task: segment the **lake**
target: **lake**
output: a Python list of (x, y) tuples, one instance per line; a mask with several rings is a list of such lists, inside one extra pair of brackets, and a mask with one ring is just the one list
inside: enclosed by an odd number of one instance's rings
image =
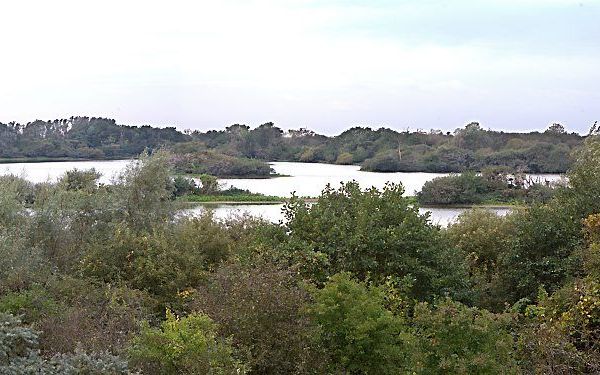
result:
[[(363, 188), (373, 187), (382, 188), (387, 182), (402, 183), (405, 189), (405, 194), (412, 195), (420, 191), (425, 183), (437, 177), (449, 175), (444, 173), (406, 172), (386, 173), (360, 171), (360, 166), (289, 162), (274, 162), (270, 164), (276, 173), (291, 177), (279, 177), (268, 179), (224, 179), (220, 180), (225, 187), (233, 186), (254, 192), (269, 195), (288, 197), (295, 191), (297, 196), (318, 196), (328, 182), (335, 188), (339, 187), (340, 183), (355, 180)], [(553, 182), (561, 179), (561, 175), (555, 174), (532, 174), (531, 177), (535, 179), (547, 180)]]
[[(199, 216), (207, 210), (213, 210), (215, 219), (226, 219), (245, 214), (261, 218), (276, 223), (284, 221), (282, 212), (283, 204), (242, 204), (238, 205), (232, 204), (200, 204), (191, 208), (184, 210), (184, 215)], [(471, 208), (447, 208), (429, 207), (419, 209), (420, 213), (430, 212), (431, 222), (442, 226), (446, 226), (456, 220), (460, 214)], [(501, 207), (495, 208), (486, 208), (484, 209), (492, 211), (499, 215), (507, 215), (511, 210), (510, 208)]]
[(289, 162), (275, 162), (271, 164), (276, 173), (291, 177), (277, 177), (266, 180), (260, 179), (225, 179), (221, 180), (225, 187), (234, 186), (267, 195), (289, 197), (294, 190), (298, 196), (318, 196), (328, 182), (336, 189), (342, 182), (356, 180), (364, 189), (373, 186), (381, 188), (388, 182), (402, 183), (407, 194), (412, 195), (421, 190), (424, 183), (437, 177), (447, 175), (440, 173), (407, 172), (387, 173), (370, 172), (360, 171), (360, 166)]
[[(385, 173), (359, 171), (360, 166), (289, 162), (274, 162), (270, 164), (276, 173), (290, 177), (278, 177), (267, 179), (219, 179), (221, 185), (225, 188), (233, 186), (253, 192), (276, 196), (289, 197), (294, 191), (299, 196), (318, 196), (327, 183), (331, 184), (335, 188), (339, 187), (340, 183), (355, 180), (364, 188), (374, 186), (381, 189), (387, 182), (402, 183), (407, 195), (413, 195), (423, 187), (424, 183), (438, 177), (448, 175), (441, 173), (407, 172)], [(105, 161), (78, 161), (56, 162), (16, 163), (0, 164), (0, 174), (12, 174), (19, 175), (33, 182), (42, 182), (50, 180), (55, 180), (69, 170), (76, 169), (85, 170), (94, 168), (102, 174), (101, 183), (110, 183), (114, 176), (126, 167), (130, 160), (109, 160)], [(553, 181), (559, 180), (561, 176), (556, 174), (532, 175), (532, 176)]]
[[(232, 186), (258, 193), (284, 197), (289, 197), (294, 190), (298, 196), (318, 196), (328, 182), (336, 188), (340, 183), (355, 180), (364, 188), (374, 186), (381, 189), (388, 182), (401, 182), (405, 187), (407, 194), (412, 195), (420, 190), (425, 182), (446, 174), (432, 173), (388, 173), (366, 172), (360, 171), (358, 166), (286, 162), (275, 162), (271, 164), (276, 173), (290, 177), (277, 177), (269, 179), (220, 179), (221, 185), (225, 188)], [(112, 160), (108, 161), (79, 161), (57, 162), (15, 163), (0, 164), (0, 174), (16, 174), (36, 183), (51, 180), (55, 180), (69, 170), (77, 168), (83, 170), (94, 168), (102, 174), (101, 183), (110, 183), (113, 177), (125, 168), (131, 160)]]
[[(299, 196), (318, 196), (327, 183), (331, 184), (335, 188), (339, 187), (340, 183), (354, 180), (358, 182), (362, 188), (374, 187), (381, 188), (388, 182), (402, 183), (405, 188), (406, 195), (413, 195), (419, 191), (426, 182), (438, 177), (446, 175), (441, 173), (406, 173), (402, 172), (394, 173), (361, 172), (359, 166), (288, 162), (275, 162), (271, 164), (276, 173), (289, 176), (266, 179), (221, 179), (220, 183), (225, 188), (232, 186), (248, 190), (252, 192), (285, 197), (290, 197), (293, 191)], [(110, 161), (81, 161), (59, 162), (21, 163), (0, 164), (0, 174), (10, 173), (22, 176), (33, 182), (43, 182), (49, 180), (55, 180), (67, 171), (75, 168), (83, 170), (94, 168), (102, 174), (101, 183), (110, 183), (115, 176), (127, 166), (130, 160), (112, 160)], [(281, 205), (222, 205), (213, 206), (217, 217), (222, 218), (244, 212), (276, 222), (282, 220)], [(446, 225), (467, 209), (463, 208), (428, 208), (421, 211), (431, 211), (432, 222)], [(554, 174), (550, 175), (532, 175), (532, 177), (553, 181), (559, 180), (562, 176)], [(192, 210), (187, 210), (191, 214), (196, 214), (205, 208), (200, 206)], [(510, 210), (502, 208), (498, 209), (492, 209), (499, 214), (506, 214)]]
[(19, 176), (36, 183), (48, 181), (54, 181), (68, 171), (73, 169), (88, 170), (93, 168), (102, 174), (100, 181), (102, 183), (110, 183), (113, 177), (123, 170), (130, 162), (130, 160), (105, 160), (101, 161), (79, 161), (57, 162), (14, 163), (10, 163), (0, 164), (0, 174), (13, 174)]

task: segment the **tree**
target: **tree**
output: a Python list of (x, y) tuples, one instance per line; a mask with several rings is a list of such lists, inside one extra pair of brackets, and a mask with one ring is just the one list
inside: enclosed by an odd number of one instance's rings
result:
[(490, 211), (473, 209), (461, 214), (456, 222), (448, 227), (447, 232), (451, 243), (461, 252), (461, 256), (467, 264), (473, 295), (473, 303), (478, 307), (498, 312), (504, 310), (508, 300), (507, 293), (511, 288), (504, 284), (500, 274), (500, 262), (509, 251), (514, 229), (511, 221)]
[(421, 299), (428, 298), (437, 293), (461, 294), (463, 288), (464, 276), (462, 267), (457, 262), (457, 254), (445, 244), (439, 228), (431, 224), (427, 214), (422, 215), (410, 199), (403, 196), (402, 185), (388, 184), (381, 191), (375, 188), (363, 191), (356, 182), (348, 182), (336, 190), (327, 185), (317, 202), (309, 206), (297, 198), (293, 197), (283, 209), (287, 220), (285, 225), (288, 235), (280, 250), (295, 257), (299, 250), (310, 258), (310, 253), (325, 259), (320, 269), (308, 276), (320, 281), (322, 276), (345, 271), (352, 272), (360, 279), (373, 278), (381, 281), (387, 276), (393, 275), (404, 279), (406, 283), (412, 285), (410, 289), (411, 296)]
[(123, 208), (126, 221), (134, 228), (147, 228), (156, 223), (163, 223), (174, 215), (174, 206), (169, 202), (173, 192), (173, 186), (170, 168), (168, 163), (169, 155), (165, 152), (159, 151), (152, 155), (145, 154), (141, 155), (139, 161), (133, 161), (119, 177), (120, 204)]
[(500, 268), (499, 273), (509, 304), (515, 303), (522, 298), (527, 298), (533, 302), (536, 298), (539, 288), (543, 286), (549, 291), (553, 291), (561, 287), (565, 280), (572, 275), (577, 266), (576, 260), (573, 256), (576, 249), (582, 244), (580, 219), (575, 219), (572, 210), (555, 201), (544, 205), (534, 205), (526, 209), (517, 211), (507, 218), (512, 229), (512, 235), (508, 240), (508, 251), (501, 256), (499, 264)]
[(213, 176), (207, 174), (203, 174), (199, 176), (199, 177), (201, 184), (200, 189), (200, 193), (203, 194), (210, 195), (218, 193), (220, 189), (217, 178)]
[(549, 126), (545, 133), (550, 134), (555, 134), (557, 135), (562, 134), (566, 134), (566, 131), (563, 125), (559, 123), (553, 123), (553, 124)]
[(548, 373), (598, 373), (600, 369), (600, 346), (599, 342), (600, 332), (600, 274), (598, 266), (600, 262), (600, 214), (594, 214), (587, 217), (583, 222), (587, 244), (581, 251), (583, 274), (578, 278), (569, 281), (550, 295), (544, 290), (540, 290), (537, 304), (528, 306), (526, 310), (527, 319), (522, 326), (519, 339), (519, 348), (527, 366), (542, 370)]
[(583, 218), (590, 214), (600, 212), (600, 135), (594, 134), (590, 134), (586, 139), (583, 147), (578, 150), (575, 154), (575, 163), (569, 171), (568, 176), (570, 189), (565, 190), (562, 199), (567, 201), (575, 207), (580, 218)]

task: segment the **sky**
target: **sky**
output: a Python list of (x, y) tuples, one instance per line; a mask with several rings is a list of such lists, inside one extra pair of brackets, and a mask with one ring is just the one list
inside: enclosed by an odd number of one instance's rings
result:
[(285, 129), (306, 127), (325, 134), (336, 134), (352, 126), (388, 127), (400, 130), (453, 130), (475, 120), (485, 128), (519, 131), (542, 130), (555, 121), (564, 124), (568, 131), (586, 132), (595, 120), (600, 120), (600, 0), (452, 0), (445, 1), (423, 0), (228, 0), (196, 1), (111, 0), (95, 1), (69, 0), (22, 0), (0, 2), (0, 121), (28, 122), (37, 119), (53, 119), (81, 115), (115, 118), (120, 124), (174, 126), (180, 129), (219, 129), (237, 122), (254, 126), (270, 121)]

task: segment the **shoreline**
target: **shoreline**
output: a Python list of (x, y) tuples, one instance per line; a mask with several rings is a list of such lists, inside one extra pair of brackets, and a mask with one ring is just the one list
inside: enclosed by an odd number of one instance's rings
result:
[(33, 163), (39, 163), (62, 162), (73, 162), (96, 161), (100, 162), (105, 161), (136, 160), (136, 157), (126, 158), (122, 157), (114, 158), (92, 159), (88, 158), (72, 158), (68, 157), (60, 158), (26, 158), (0, 158), (0, 164), (10, 164)]
[[(135, 160), (138, 156), (122, 156), (113, 158), (87, 158), (65, 157), (30, 157), (8, 158), (0, 158), (0, 164), (23, 163), (65, 162), (88, 161), (103, 161), (126, 160)], [(365, 170), (361, 168), (361, 164), (341, 164), (321, 162), (286, 161), (264, 161), (264, 163), (270, 164), (279, 162), (292, 163), (318, 164), (334, 166), (349, 166), (360, 167), (359, 171), (369, 173), (393, 174), (394, 173), (420, 173), (443, 174), (457, 174), (465, 172), (449, 171), (443, 171), (411, 170), (383, 171)], [(268, 176), (259, 175), (241, 176), (233, 175), (229, 176), (215, 176), (224, 179), (265, 179), (277, 177), (293, 177), (288, 175), (276, 174)], [(527, 174), (564, 175), (567, 171), (545, 171), (543, 172), (524, 172)], [(181, 175), (193, 176), (198, 174), (184, 174)], [(482, 171), (475, 171), (479, 173)]]
[[(518, 209), (528, 207), (525, 205), (513, 205), (504, 203), (502, 204), (459, 204), (437, 205), (418, 205), (421, 208), (459, 209)], [(232, 205), (275, 205), (288, 203), (289, 199), (284, 198), (280, 200), (247, 201), (241, 200), (228, 200), (218, 201), (218, 200), (199, 202), (181, 200), (183, 203), (191, 205), (217, 205), (221, 204)], [(316, 203), (319, 198), (304, 198), (303, 201), (307, 203)]]

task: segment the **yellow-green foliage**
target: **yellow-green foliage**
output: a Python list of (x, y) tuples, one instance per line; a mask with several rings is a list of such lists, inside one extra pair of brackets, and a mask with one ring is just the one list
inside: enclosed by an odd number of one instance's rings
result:
[(245, 366), (235, 358), (235, 354), (230, 344), (230, 340), (221, 339), (216, 335), (217, 326), (209, 317), (203, 314), (194, 314), (180, 318), (175, 316), (171, 311), (167, 310), (166, 319), (156, 328), (150, 327), (147, 323), (143, 325), (140, 333), (132, 341), (129, 353), (133, 366), (142, 369), (145, 374), (190, 374), (245, 374)]
[(418, 342), (416, 354), (413, 358), (412, 371), (421, 374), (518, 374), (519, 370), (513, 351), (514, 342), (509, 330), (511, 319), (510, 315), (498, 314), (493, 314), (485, 310), (469, 307), (447, 299), (433, 305), (424, 302), (416, 306), (414, 313), (414, 332)]

